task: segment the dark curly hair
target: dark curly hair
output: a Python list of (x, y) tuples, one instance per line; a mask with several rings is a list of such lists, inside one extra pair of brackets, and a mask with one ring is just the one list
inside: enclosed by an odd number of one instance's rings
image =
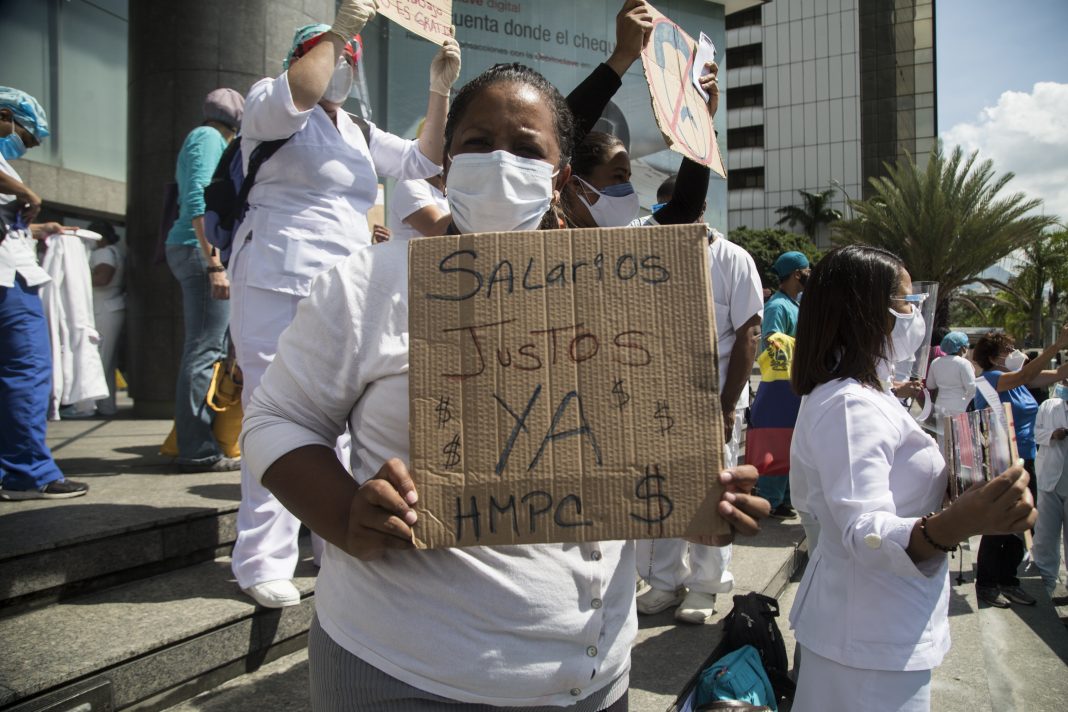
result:
[(563, 96), (543, 75), (528, 66), (517, 63), (495, 65), (470, 81), (459, 90), (452, 102), (445, 125), (445, 152), (449, 150), (457, 125), (466, 113), (472, 103), (482, 91), (491, 86), (500, 83), (525, 84), (535, 89), (551, 109), (561, 155), (560, 169), (570, 162), (574, 146), (575, 129), (573, 116)]
[(575, 148), (571, 162), (573, 173), (583, 178), (588, 178), (595, 168), (606, 163), (610, 151), (617, 147), (625, 147), (623, 141), (615, 135), (598, 131), (590, 131)]
[(1002, 332), (988, 332), (981, 337), (973, 349), (973, 360), (985, 371), (994, 370), (998, 368), (995, 362), (1002, 352), (1015, 349), (1015, 343), (1012, 337)]

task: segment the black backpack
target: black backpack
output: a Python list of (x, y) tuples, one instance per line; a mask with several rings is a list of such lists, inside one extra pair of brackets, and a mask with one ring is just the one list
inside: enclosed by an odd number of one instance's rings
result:
[(779, 616), (779, 606), (776, 599), (754, 592), (743, 595), (734, 595), (733, 600), (734, 606), (723, 621), (723, 637), (676, 701), (675, 708), (681, 708), (684, 700), (695, 688), (702, 672), (724, 656), (746, 645), (752, 645), (760, 655), (762, 663), (778, 699), (792, 699), (796, 688), (795, 684), (788, 675), (788, 661), (785, 644), (775, 619)]

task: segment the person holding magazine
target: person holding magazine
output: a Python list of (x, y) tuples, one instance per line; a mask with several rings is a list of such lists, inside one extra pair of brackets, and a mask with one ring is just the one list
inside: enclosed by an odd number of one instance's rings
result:
[(892, 365), (920, 347), (926, 335), (909, 274), (898, 256), (878, 248), (852, 244), (829, 251), (812, 270), (799, 311), (792, 377), (794, 389), (802, 398), (791, 447), (791, 475), (805, 478), (807, 504), (822, 530), (798, 590), (790, 618), (802, 655), (793, 712), (858, 709), (867, 712), (926, 712), (930, 709), (931, 671), (949, 651), (948, 600), (949, 594), (948, 553), (972, 535), (1025, 531), (1037, 519), (1022, 462), (989, 481), (971, 488), (942, 510), (947, 484), (944, 459), (935, 442), (891, 393)]

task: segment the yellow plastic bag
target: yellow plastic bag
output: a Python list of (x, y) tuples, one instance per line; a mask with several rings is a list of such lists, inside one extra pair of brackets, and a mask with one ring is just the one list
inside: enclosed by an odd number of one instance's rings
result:
[[(242, 380), (240, 369), (233, 359), (224, 359), (216, 362), (206, 398), (207, 405), (216, 413), (212, 427), (213, 433), (224, 455), (233, 458), (240, 457), (239, 439), (243, 415), (241, 402)], [(159, 454), (170, 457), (178, 457), (176, 429), (173, 425), (171, 430), (160, 449)]]

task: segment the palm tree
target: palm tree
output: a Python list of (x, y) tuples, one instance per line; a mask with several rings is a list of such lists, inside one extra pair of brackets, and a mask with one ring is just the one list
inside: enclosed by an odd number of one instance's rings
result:
[(803, 199), (803, 205), (788, 205), (775, 211), (783, 217), (775, 224), (780, 225), (787, 223), (792, 228), (800, 222), (803, 231), (814, 243), (816, 239), (816, 232), (821, 224), (828, 224), (842, 219), (841, 212), (828, 206), (835, 193), (835, 189), (831, 188), (817, 193), (812, 193), (802, 190), (797, 190)]
[(925, 170), (918, 167), (911, 155), (893, 165), (884, 164), (887, 176), (868, 179), (874, 194), (867, 200), (853, 203), (857, 218), (836, 223), (832, 239), (839, 244), (861, 243), (890, 250), (902, 258), (913, 280), (939, 282), (936, 326), (947, 326), (950, 300), (961, 287), (977, 280), (982, 272), (1003, 257), (1040, 239), (1043, 231), (1057, 223), (1054, 218), (1033, 214), (1041, 204), (1040, 200), (1027, 198), (1021, 193), (1002, 195), (1002, 191), (1015, 175), (1010, 172), (995, 178), (992, 161), (977, 162), (977, 151), (966, 158), (957, 146), (947, 158), (940, 143), (932, 152)]

